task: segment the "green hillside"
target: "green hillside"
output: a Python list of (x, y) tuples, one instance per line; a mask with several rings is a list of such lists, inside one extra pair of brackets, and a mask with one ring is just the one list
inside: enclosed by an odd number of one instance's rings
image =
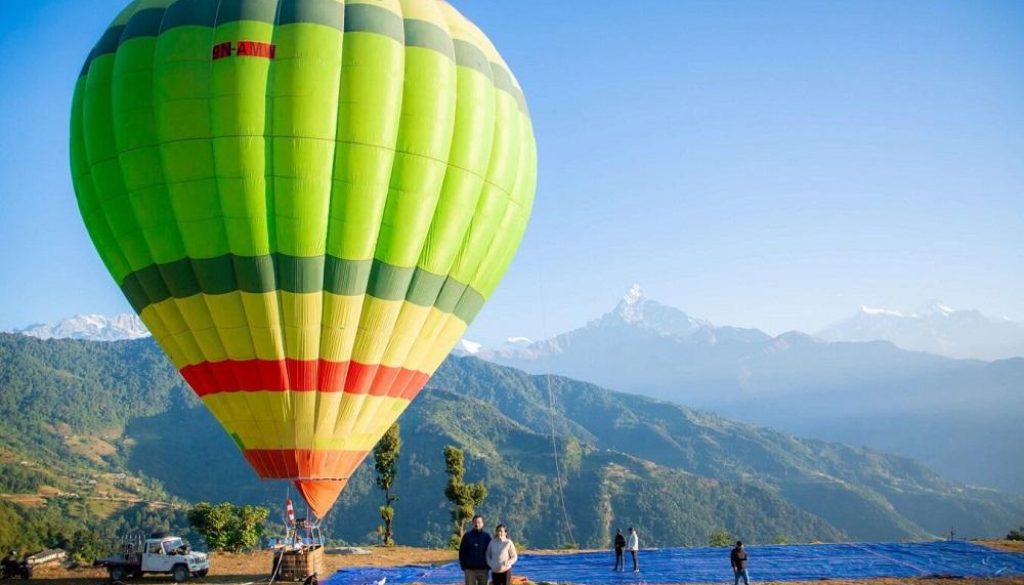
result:
[[(484, 478), (491, 492), (481, 511), (512, 526), (519, 539), (532, 546), (605, 545), (616, 528), (636, 525), (650, 546), (706, 544), (709, 533), (718, 528), (753, 542), (831, 540), (902, 540), (946, 533), (952, 526), (963, 536), (996, 536), (1024, 518), (1024, 499), (947, 482), (912, 460), (836, 444), (805, 440), (655, 400), (614, 392), (565, 378), (534, 376), (471, 358), (450, 358), (401, 420), (404, 444), (397, 490), (396, 535), (401, 543), (441, 545), (448, 536), (448, 507), (443, 496), (443, 445), (456, 444), (466, 449), (468, 479)], [(44, 486), (96, 496), (99, 492), (181, 503), (203, 500), (265, 503), (278, 509), (289, 490), (285, 482), (260, 482), (209, 414), (202, 408), (149, 340), (126, 342), (43, 341), (0, 334), (0, 464), (6, 465), (0, 492), (33, 493)], [(351, 542), (373, 542), (380, 496), (373, 486), (371, 468), (362, 466), (326, 523), (330, 535)], [(560, 458), (569, 526), (565, 525), (554, 472), (551, 433), (553, 419)], [(85, 500), (84, 522), (112, 524), (133, 510), (134, 503), (100, 514), (89, 512), (90, 500)], [(6, 505), (24, 516), (28, 510), (18, 503)]]

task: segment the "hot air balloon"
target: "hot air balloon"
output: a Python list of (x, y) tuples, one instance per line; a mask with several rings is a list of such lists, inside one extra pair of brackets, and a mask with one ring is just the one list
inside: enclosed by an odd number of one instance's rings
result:
[(362, 459), (426, 383), (494, 291), (516, 251), (531, 212), (536, 180), (536, 148), (521, 87), (488, 38), (450, 5), (440, 0), (135, 0), (119, 14), (89, 54), (75, 88), (71, 119), (71, 163), (75, 190), (83, 221), (107, 269), (175, 366), (230, 435), (260, 477), (292, 480), (314, 514), (323, 518)]

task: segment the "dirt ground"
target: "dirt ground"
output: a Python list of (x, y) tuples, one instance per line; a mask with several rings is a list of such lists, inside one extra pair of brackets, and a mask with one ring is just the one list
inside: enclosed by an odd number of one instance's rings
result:
[[(368, 547), (369, 554), (330, 554), (325, 555), (326, 569), (329, 574), (341, 568), (355, 566), (393, 566), (411, 564), (437, 564), (452, 561), (457, 557), (453, 551), (447, 550), (404, 547)], [(237, 554), (212, 553), (210, 574), (204, 579), (193, 581), (197, 583), (228, 585), (259, 584), (268, 581), (272, 554), (265, 552)], [(958, 585), (1024, 585), (1024, 577), (1004, 577), (1000, 578), (914, 578), (855, 580), (825, 580), (806, 582), (777, 582), (782, 585), (820, 585), (826, 582), (830, 585), (948, 585), (952, 582)], [(26, 585), (101, 585), (106, 582), (106, 570), (93, 568), (69, 569), (54, 567), (38, 569), (34, 579), (27, 581), (12, 581), (11, 585), (18, 583)], [(1024, 554), (1024, 542), (1004, 541), (987, 541), (979, 543), (1000, 550)], [(150, 576), (145, 578), (128, 581), (139, 585), (172, 585), (168, 576)], [(775, 582), (758, 581), (758, 585), (770, 585)], [(542, 552), (556, 554), (552, 551), (528, 551), (534, 553)]]

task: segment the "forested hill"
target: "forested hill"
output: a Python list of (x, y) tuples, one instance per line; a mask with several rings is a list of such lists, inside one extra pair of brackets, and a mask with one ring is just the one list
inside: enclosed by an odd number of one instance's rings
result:
[[(447, 538), (449, 509), (444, 497), (443, 445), (454, 444), (466, 448), (468, 480), (484, 479), (491, 492), (481, 512), (511, 524), (519, 539), (532, 546), (605, 545), (617, 527), (638, 526), (648, 545), (704, 544), (717, 528), (754, 542), (828, 540), (900, 540), (947, 533), (952, 526), (963, 536), (997, 536), (1024, 519), (1024, 502), (1020, 498), (950, 483), (911, 460), (839, 445), (801, 439), (646, 398), (614, 392), (566, 378), (533, 376), (471, 358), (450, 358), (401, 420), (404, 444), (397, 492), (396, 525), (398, 541), (410, 544), (442, 544)], [(259, 482), (211, 416), (201, 407), (150, 340), (109, 343), (60, 340), (42, 341), (16, 335), (0, 335), (0, 463), (26, 477), (17, 485), (0, 485), (0, 492), (32, 492), (49, 485), (61, 490), (186, 501), (205, 500), (267, 503), (279, 507), (287, 484)], [(363, 465), (328, 521), (332, 536), (351, 542), (372, 542), (380, 500), (369, 465)], [(562, 469), (568, 527), (563, 520), (552, 457), (552, 421)], [(104, 513), (110, 518), (124, 512), (107, 502)]]

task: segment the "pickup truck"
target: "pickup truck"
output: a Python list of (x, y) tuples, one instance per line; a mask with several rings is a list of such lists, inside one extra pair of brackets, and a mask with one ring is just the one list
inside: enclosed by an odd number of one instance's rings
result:
[(111, 581), (121, 581), (130, 576), (137, 577), (147, 573), (170, 574), (175, 582), (180, 583), (186, 581), (190, 576), (205, 577), (209, 569), (209, 560), (205, 553), (191, 551), (179, 537), (168, 536), (156, 538), (131, 538), (123, 540), (121, 552), (101, 560), (96, 563), (107, 568)]

